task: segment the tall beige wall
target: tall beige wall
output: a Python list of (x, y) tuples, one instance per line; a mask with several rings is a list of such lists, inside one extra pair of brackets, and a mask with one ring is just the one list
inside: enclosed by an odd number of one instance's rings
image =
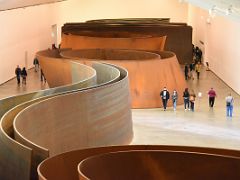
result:
[(149, 18), (170, 17), (172, 22), (187, 22), (187, 9), (188, 7), (186, 3), (181, 3), (177, 0), (128, 0), (130, 1), (124, 0), (100, 0), (102, 1), (96, 0), (68, 0), (67, 2), (63, 2), (61, 8), (61, 14), (65, 15), (63, 17), (64, 22), (70, 21), (71, 22), (75, 21), (76, 22), (94, 19), (113, 18)]
[(0, 11), (0, 25), (1, 23), (0, 32), (0, 84), (10, 79), (15, 76), (14, 71), (17, 65), (24, 66), (28, 68), (32, 66), (33, 59), (36, 52), (42, 49), (47, 49), (45, 48), (51, 47), (52, 41), (51, 30), (51, 26), (56, 23), (56, 16), (57, 12), (54, 4), (44, 5), (36, 6), (5, 11)]
[[(120, 1), (114, 0), (70, 0), (62, 2), (56, 3), (17, 9), (1, 12), (0, 10), (0, 22), (1, 26), (0, 41), (0, 84), (14, 77), (14, 70), (17, 65), (31, 67), (35, 52), (50, 47), (53, 42), (53, 38), (51, 36), (51, 26), (57, 23), (58, 30), (61, 30), (62, 23), (71, 22), (77, 22), (94, 19), (107, 18), (145, 18), (149, 17), (153, 18), (164, 17), (170, 17), (172, 22), (187, 22), (187, 15), (188, 15), (186, 3), (181, 3), (177, 0), (132, 0), (128, 1), (124, 0)], [(60, 43), (60, 33), (58, 33), (58, 43)]]
[[(210, 18), (207, 23), (208, 11), (193, 6), (189, 6), (189, 24), (193, 26), (193, 40), (195, 44), (204, 49), (204, 62), (208, 61), (210, 65), (210, 69), (225, 82), (234, 90), (240, 95), (240, 82), (238, 76), (239, 76), (240, 58), (239, 43), (240, 45), (240, 21), (234, 21), (229, 18), (221, 16), (215, 16), (214, 18)], [(204, 42), (204, 45), (200, 43), (200, 41)]]

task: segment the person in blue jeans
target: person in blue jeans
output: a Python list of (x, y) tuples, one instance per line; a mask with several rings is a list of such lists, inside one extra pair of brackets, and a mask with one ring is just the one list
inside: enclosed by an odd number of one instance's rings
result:
[(176, 90), (174, 90), (172, 95), (173, 107), (174, 111), (176, 111), (177, 102), (178, 96), (178, 94)]
[(231, 97), (231, 93), (229, 93), (229, 95), (225, 98), (226, 102), (226, 113), (227, 117), (232, 117), (233, 107), (233, 102), (234, 100), (232, 96)]

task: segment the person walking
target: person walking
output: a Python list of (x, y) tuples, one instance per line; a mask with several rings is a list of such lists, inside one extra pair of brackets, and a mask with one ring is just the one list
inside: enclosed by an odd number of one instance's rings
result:
[(21, 72), (22, 80), (22, 84), (25, 84), (26, 86), (26, 82), (27, 72), (25, 68), (24, 66)]
[(20, 85), (20, 84), (21, 70), (19, 66), (18, 64), (15, 70), (15, 74), (17, 79), (17, 84)]
[(160, 91), (160, 96), (161, 96), (164, 109), (165, 112), (166, 110), (167, 104), (169, 97), (170, 96), (168, 91), (166, 87), (165, 86), (161, 92)]
[(212, 89), (214, 88), (211, 88), (208, 93), (209, 99), (209, 107), (213, 107), (214, 105), (216, 94), (216, 92)]
[(189, 69), (187, 63), (186, 63), (184, 68), (185, 80), (189, 79), (188, 78)]
[(229, 95), (225, 98), (226, 102), (226, 113), (227, 117), (232, 117), (233, 107), (233, 102), (234, 100), (232, 96), (231, 97), (231, 93), (229, 93)]
[(178, 94), (176, 90), (174, 90), (172, 96), (173, 108), (175, 112), (176, 110), (177, 103), (178, 95)]
[(35, 67), (35, 72), (37, 72), (39, 68), (39, 62), (36, 56), (33, 61), (34, 69)]
[(195, 90), (192, 90), (189, 97), (190, 105), (191, 111), (194, 112), (194, 107), (196, 95), (194, 91)]
[(200, 76), (201, 66), (200, 62), (198, 62), (195, 67), (195, 69), (197, 74), (197, 78), (198, 80)]
[(188, 78), (194, 80), (193, 73), (194, 67), (194, 63), (190, 63), (189, 68), (189, 73)]
[(46, 84), (46, 79), (44, 74), (41, 68), (40, 73), (41, 71), (40, 76), (41, 81), (45, 80), (44, 81)]
[(189, 105), (189, 99), (190, 95), (188, 89), (189, 88), (185, 88), (184, 93), (183, 91), (184, 104), (185, 112), (187, 109), (190, 110)]

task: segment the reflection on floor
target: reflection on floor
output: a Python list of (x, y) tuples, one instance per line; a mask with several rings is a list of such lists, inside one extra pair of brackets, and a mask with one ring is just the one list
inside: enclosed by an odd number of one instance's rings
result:
[[(202, 97), (196, 99), (195, 106), (195, 112), (187, 111), (185, 113), (183, 106), (178, 106), (176, 111), (174, 112), (172, 107), (168, 108), (166, 112), (161, 109), (133, 109), (134, 138), (132, 144), (157, 144), (176, 145), (197, 146), (214, 147), (223, 148), (240, 149), (240, 109), (238, 105), (240, 104), (240, 97), (210, 71), (206, 71), (203, 68), (199, 80), (196, 79), (188, 81), (189, 89), (193, 89), (195, 93), (202, 92)], [(17, 86), (16, 79), (14, 79), (0, 86), (0, 98), (22, 93), (48, 88), (48, 85), (40, 81), (39, 73), (36, 73), (31, 69), (28, 74), (27, 85), (23, 85)], [(226, 118), (225, 102), (225, 98), (230, 91), (234, 98), (234, 109), (232, 118)], [(209, 108), (207, 93), (212, 86), (217, 92), (217, 96), (214, 108)], [(182, 92), (178, 92), (181, 99)]]

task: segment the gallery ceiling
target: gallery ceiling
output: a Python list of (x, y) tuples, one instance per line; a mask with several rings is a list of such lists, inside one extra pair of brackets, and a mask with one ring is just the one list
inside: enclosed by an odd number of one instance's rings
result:
[[(212, 12), (216, 13), (216, 14), (229, 16), (240, 20), (240, 0), (179, 0), (179, 2), (186, 2), (200, 7), (207, 10), (212, 10)], [(61, 1), (67, 1), (65, 0), (0, 0), (0, 11), (3, 11), (18, 8), (32, 6), (42, 4), (51, 3)]]
[(66, 1), (64, 0), (0, 0), (0, 11), (8, 10), (13, 9), (24, 7), (32, 6), (42, 4), (51, 3), (61, 1)]
[(183, 0), (181, 1), (179, 0), (179, 2), (187, 2), (194, 5), (198, 6), (204, 9), (208, 10), (212, 13), (218, 14), (220, 15), (232, 17), (232, 18), (240, 20), (240, 0)]

